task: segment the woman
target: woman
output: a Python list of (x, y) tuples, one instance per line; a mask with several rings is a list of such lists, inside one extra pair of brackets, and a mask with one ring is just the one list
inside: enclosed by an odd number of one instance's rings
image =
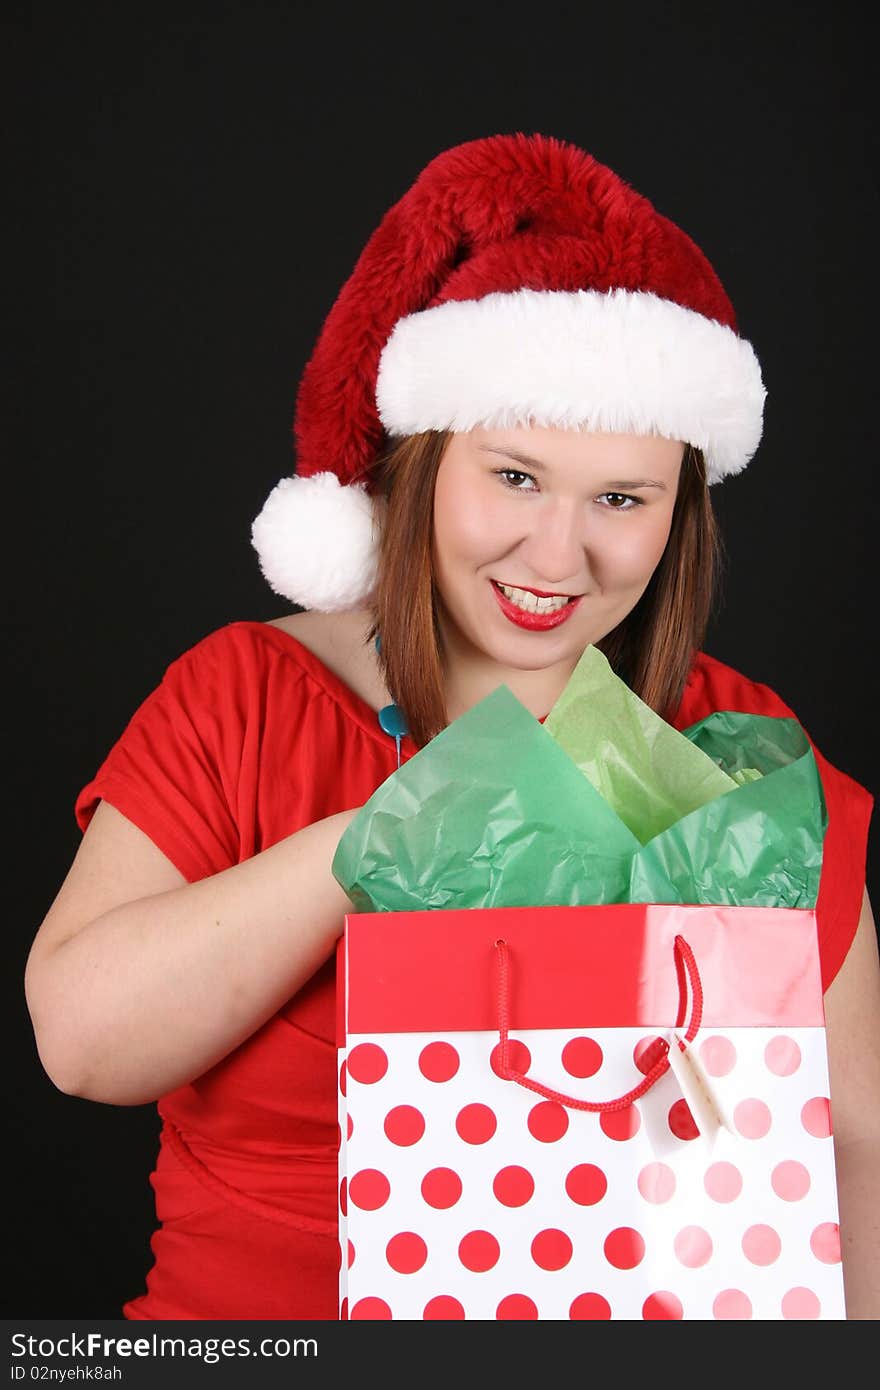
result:
[[(336, 1131), (333, 952), (349, 902), (329, 869), (341, 833), (378, 785), (439, 730), (503, 681), (538, 719), (550, 710), (588, 642), (598, 645), (639, 696), (681, 729), (719, 708), (789, 716), (778, 696), (701, 653), (718, 547), (707, 486), (745, 467), (759, 442), (764, 391), (753, 349), (737, 335), (732, 306), (708, 261), (684, 233), (582, 150), (541, 137), (496, 136), (441, 153), (381, 222), (330, 312), (300, 386), (296, 414), (297, 474), (274, 489), (252, 532), (267, 581), (301, 610), (270, 623), (230, 623), (176, 660), (76, 803), (84, 841), (30, 951), (25, 988), (46, 1072), (63, 1091), (118, 1105), (158, 1101), (164, 1124), (154, 1181), (159, 1221), (147, 1291), (124, 1306), (127, 1318), (333, 1318), (337, 1316)], [(826, 1003), (849, 1316), (878, 1316), (877, 1212), (880, 973), (863, 869), (872, 796), (817, 755), (829, 812), (818, 914)]]

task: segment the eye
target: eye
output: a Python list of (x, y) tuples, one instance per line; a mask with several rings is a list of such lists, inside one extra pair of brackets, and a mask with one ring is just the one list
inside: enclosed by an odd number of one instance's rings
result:
[(608, 510), (628, 511), (644, 504), (642, 499), (631, 495), (614, 492), (608, 492), (599, 496), (608, 500)]
[(506, 486), (514, 490), (527, 491), (537, 489), (536, 479), (531, 475), (522, 471), (511, 469), (496, 470), (495, 475), (500, 477)]

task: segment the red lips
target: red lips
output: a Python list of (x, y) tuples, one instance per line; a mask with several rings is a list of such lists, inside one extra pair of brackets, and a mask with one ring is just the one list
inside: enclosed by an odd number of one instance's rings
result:
[[(559, 609), (548, 613), (535, 613), (526, 611), (518, 607), (507, 598), (498, 586), (493, 580), (491, 586), (501, 610), (505, 617), (517, 627), (530, 631), (546, 631), (557, 627), (571, 616), (581, 601), (580, 597), (571, 598), (567, 604)], [(538, 597), (560, 597), (560, 596), (532, 589), (527, 589)]]

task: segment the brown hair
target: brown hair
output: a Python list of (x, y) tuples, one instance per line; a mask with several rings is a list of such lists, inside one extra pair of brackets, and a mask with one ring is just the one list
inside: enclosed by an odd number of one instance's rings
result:
[[(437, 473), (449, 434), (431, 431), (411, 436), (390, 447), (378, 460), (370, 480), (386, 500), (371, 637), (381, 632), (380, 657), (389, 691), (406, 716), (414, 742), (421, 746), (447, 725), (442, 663), (442, 646), (431, 560), (434, 492)], [(596, 643), (611, 665), (645, 703), (669, 719), (677, 710), (693, 659), (704, 638), (724, 553), (706, 482), (702, 453), (688, 444), (683, 458), (669, 538), (661, 559), (637, 605), (617, 627)]]

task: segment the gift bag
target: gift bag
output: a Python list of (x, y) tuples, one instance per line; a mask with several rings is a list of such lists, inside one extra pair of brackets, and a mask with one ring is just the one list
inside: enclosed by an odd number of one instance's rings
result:
[(688, 905), (628, 904), (351, 914), (339, 950), (341, 1316), (356, 1319), (841, 1319), (844, 1310), (822, 1000), (814, 913), (804, 909)]

